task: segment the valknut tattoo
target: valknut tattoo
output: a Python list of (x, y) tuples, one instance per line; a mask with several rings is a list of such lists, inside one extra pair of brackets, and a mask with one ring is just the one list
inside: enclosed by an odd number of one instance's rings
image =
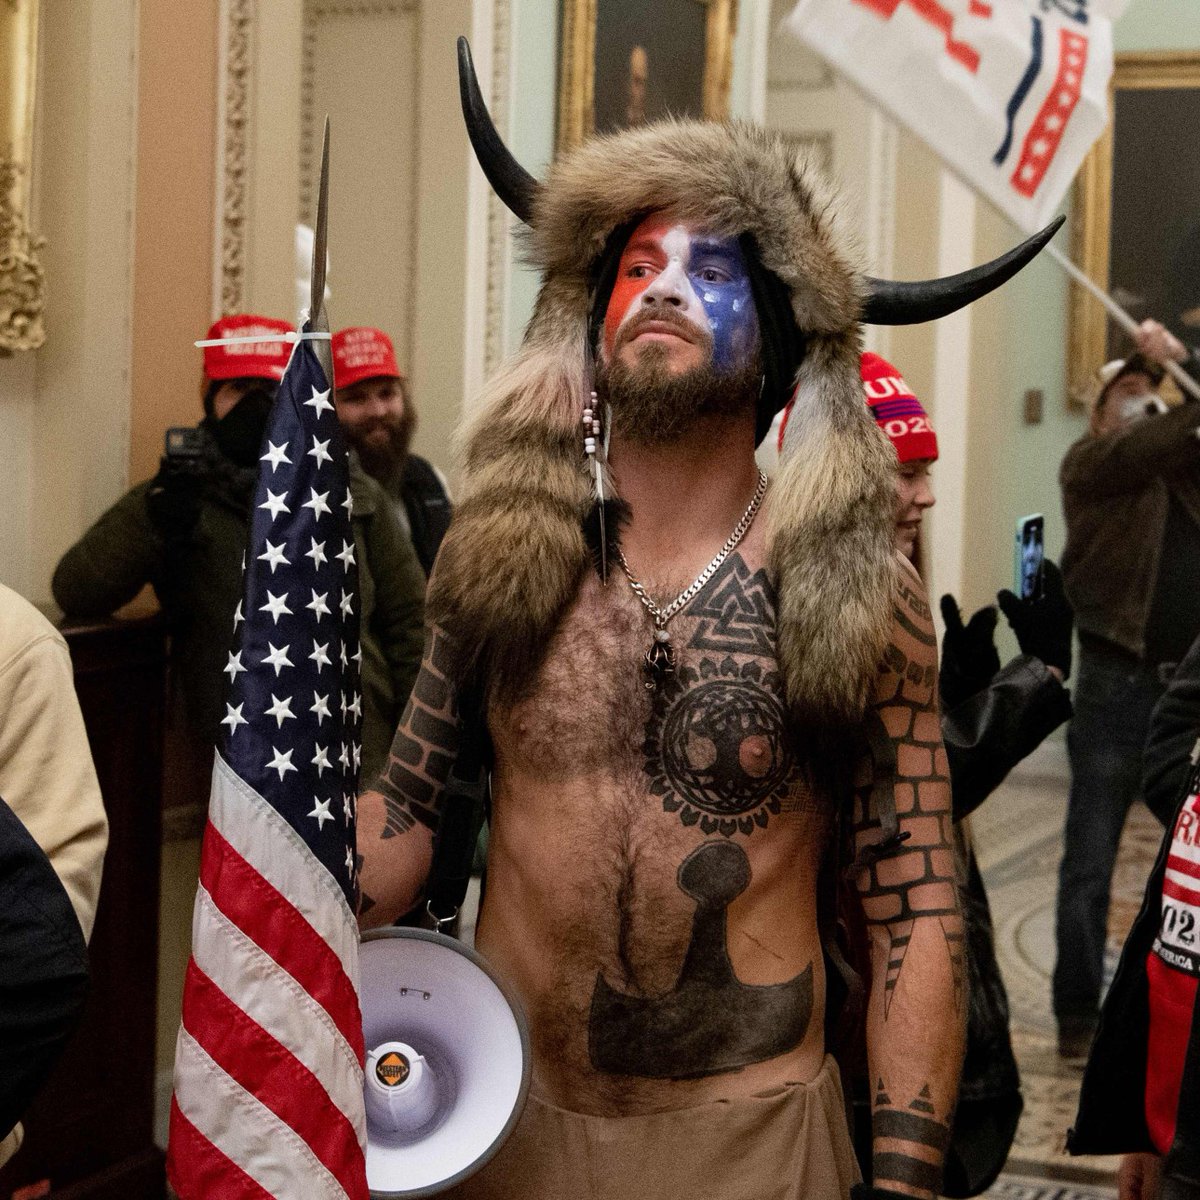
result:
[(748, 985), (737, 979), (729, 958), (727, 942), (727, 907), (750, 883), (750, 865), (745, 851), (735, 843), (716, 841), (700, 845), (681, 863), (677, 878), (679, 887), (697, 902), (689, 946), (676, 984), (669, 993), (656, 997), (628, 995), (616, 990), (598, 973), (589, 1016), (589, 1058), (597, 1071), (651, 1078), (696, 1078), (730, 1071), (778, 1056), (801, 1043), (810, 1024), (813, 1002), (813, 965), (790, 980), (774, 985)]

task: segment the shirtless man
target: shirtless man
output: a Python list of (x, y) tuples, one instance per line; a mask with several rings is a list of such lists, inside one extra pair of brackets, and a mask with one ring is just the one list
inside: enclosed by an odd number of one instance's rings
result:
[[(563, 163), (538, 199), (534, 229), (546, 282), (521, 354), (490, 383), (467, 441), (464, 495), (431, 578), (426, 658), (385, 773), (358, 805), (363, 925), (383, 924), (415, 901), (427, 874), (440, 797), (462, 733), (455, 692), (483, 693), (494, 752), (488, 886), (475, 944), (520, 995), (532, 1032), (533, 1084), (523, 1119), (498, 1155), (456, 1197), (844, 1200), (846, 1194), (932, 1196), (937, 1190), (962, 1053), (965, 1000), (945, 758), (939, 739), (934, 635), (919, 579), (894, 551), (894, 455), (865, 412), (858, 375), (857, 299), (810, 189), (786, 149), (755, 130), (672, 124), (606, 139)], [(874, 1092), (874, 1193), (857, 1184), (837, 1070), (827, 1052), (818, 877), (839, 850), (848, 862), (871, 960), (867, 1036)], [(591, 567), (580, 529), (591, 503), (577, 435), (580, 412), (611, 406), (609, 468), (628, 512), (606, 582)], [(765, 495), (753, 451), (799, 378), (800, 395), (779, 477)], [(516, 167), (483, 163), (491, 181), (525, 220), (536, 210)], [(688, 173), (704, 167), (721, 202), (709, 218), (686, 200)], [(588, 397), (593, 353), (597, 399)], [(816, 279), (835, 297), (813, 296)]]

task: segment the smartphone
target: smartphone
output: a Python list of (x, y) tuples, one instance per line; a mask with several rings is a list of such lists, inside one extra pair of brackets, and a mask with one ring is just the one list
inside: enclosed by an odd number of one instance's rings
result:
[(191, 461), (203, 458), (205, 451), (205, 437), (202, 431), (193, 427), (171, 427), (166, 430), (164, 441), (164, 456), (171, 460)]
[(1044, 515), (1032, 514), (1018, 520), (1016, 525), (1014, 567), (1014, 592), (1023, 599), (1036, 598), (1042, 594), (1044, 549)]

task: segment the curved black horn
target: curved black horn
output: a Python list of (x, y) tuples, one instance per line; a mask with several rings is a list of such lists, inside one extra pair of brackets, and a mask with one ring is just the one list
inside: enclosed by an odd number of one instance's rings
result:
[(478, 161), (491, 186), (510, 210), (525, 223), (529, 223), (540, 184), (515, 159), (505, 145), (494, 125), (480, 89), (467, 38), (459, 36), (457, 45), (461, 104), (468, 133)]
[(868, 292), (861, 319), (864, 323), (878, 325), (915, 324), (934, 320), (954, 312), (987, 294), (1007, 281), (1027, 265), (1048, 242), (1066, 219), (1060, 216), (1047, 226), (1002, 256), (988, 263), (949, 277), (922, 281), (898, 282), (867, 277)]

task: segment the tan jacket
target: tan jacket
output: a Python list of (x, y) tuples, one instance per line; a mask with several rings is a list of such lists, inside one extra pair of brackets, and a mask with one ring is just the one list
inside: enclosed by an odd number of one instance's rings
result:
[(1158, 575), (1160, 554), (1167, 516), (1169, 493), (1173, 493), (1192, 519), (1200, 525), (1200, 404), (1188, 403), (1164, 415), (1147, 418), (1119, 431), (1102, 435), (1087, 434), (1069, 449), (1059, 470), (1067, 538), (1062, 560), (1064, 583), (1080, 632), (1103, 638), (1141, 658), (1145, 648), (1145, 627)]
[(0, 794), (43, 849), (66, 890), (86, 938), (91, 938), (107, 838), (107, 820), (73, 683), (73, 670), (65, 641), (45, 617), (13, 591), (0, 584)]

